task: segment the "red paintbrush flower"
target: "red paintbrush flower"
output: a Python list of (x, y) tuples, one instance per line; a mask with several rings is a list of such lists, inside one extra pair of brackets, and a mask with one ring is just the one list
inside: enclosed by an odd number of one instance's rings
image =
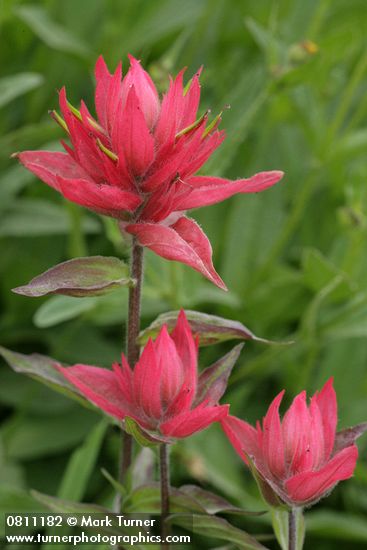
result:
[(113, 364), (113, 370), (80, 364), (70, 367), (57, 366), (58, 370), (78, 389), (80, 393), (102, 410), (121, 421), (127, 417), (136, 421), (144, 431), (168, 438), (182, 438), (204, 429), (214, 422), (223, 419), (228, 413), (228, 405), (218, 405), (218, 401), (226, 388), (222, 378), (215, 377), (212, 366), (208, 380), (209, 371), (205, 371), (198, 377), (197, 358), (198, 353), (197, 344), (183, 310), (178, 317), (176, 326), (170, 336), (165, 324), (154, 342), (150, 339), (143, 350), (140, 358), (133, 371), (122, 354), (122, 364)]
[(110, 74), (102, 57), (97, 60), (95, 102), (97, 120), (92, 116), (83, 101), (78, 111), (67, 101), (65, 88), (59, 94), (60, 106), (63, 118), (54, 111), (53, 116), (68, 133), (72, 147), (62, 142), (66, 152), (25, 151), (16, 155), (27, 168), (69, 200), (102, 214), (120, 219), (126, 232), (135, 235), (141, 245), (147, 247), (166, 259), (180, 261), (196, 269), (219, 287), (227, 288), (213, 267), (210, 242), (197, 223), (183, 214), (186, 210), (217, 203), (237, 193), (251, 193), (260, 191), (276, 183), (284, 174), (279, 171), (261, 172), (250, 178), (233, 181), (217, 177), (194, 175), (224, 139), (224, 132), (218, 130), (220, 116), (207, 126), (207, 113), (196, 120), (200, 97), (199, 73), (194, 76), (187, 87), (183, 87), (183, 70), (174, 80), (161, 101), (151, 78), (136, 59), (129, 55), (130, 68), (123, 80), (120, 63), (114, 74)]
[(313, 396), (308, 408), (306, 401), (306, 391), (297, 395), (281, 422), (279, 415), (279, 408), (284, 392), (280, 393), (271, 404), (261, 426), (257, 423), (256, 429), (247, 423), (233, 416), (229, 416), (222, 421), (222, 426), (230, 442), (246, 464), (250, 463), (260, 484), (269, 486), (263, 493), (269, 495), (273, 491), (285, 503), (291, 506), (311, 505), (331, 490), (341, 480), (349, 479), (353, 474), (359, 452), (353, 441), (366, 429), (365, 424), (336, 434), (337, 414), (337, 401), (331, 378), (320, 392)]

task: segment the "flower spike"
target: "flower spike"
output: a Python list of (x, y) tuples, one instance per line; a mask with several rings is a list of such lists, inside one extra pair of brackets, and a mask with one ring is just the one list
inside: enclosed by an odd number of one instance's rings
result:
[(258, 423), (256, 429), (244, 421), (230, 415), (221, 421), (221, 425), (231, 444), (242, 459), (251, 469), (256, 479), (261, 481), (262, 493), (272, 507), (279, 498), (280, 505), (287, 505), (292, 508), (312, 505), (332, 490), (339, 481), (350, 478), (353, 474), (358, 456), (358, 450), (354, 442), (357, 437), (367, 430), (367, 423), (336, 434), (337, 410), (336, 396), (331, 378), (326, 383), (320, 393), (316, 393), (312, 398), (309, 407), (306, 401), (306, 392), (301, 392), (295, 399), (281, 421), (279, 414), (279, 407), (284, 391), (277, 396), (269, 407), (262, 426)]
[(111, 74), (102, 56), (98, 58), (95, 68), (96, 86), (95, 95), (96, 119), (92, 116), (82, 100), (78, 109), (69, 102), (63, 87), (59, 94), (61, 116), (54, 110), (50, 114), (67, 133), (71, 144), (61, 142), (66, 152), (25, 151), (16, 155), (19, 161), (39, 178), (62, 194), (67, 199), (98, 213), (119, 219), (122, 230), (136, 237), (139, 243), (165, 258), (181, 262), (194, 268), (220, 288), (225, 289), (225, 285), (213, 267), (210, 243), (197, 224), (184, 216), (184, 211), (220, 202), (238, 193), (256, 193), (276, 184), (284, 174), (279, 171), (261, 172), (247, 179), (230, 180), (217, 177), (195, 175), (225, 138), (224, 132), (218, 129), (221, 113), (207, 125), (208, 112), (198, 116), (200, 97), (200, 69), (189, 81), (185, 88), (183, 83), (184, 69), (171, 81), (167, 93), (160, 99), (153, 81), (137, 59), (129, 55), (130, 66), (123, 79), (121, 62)]

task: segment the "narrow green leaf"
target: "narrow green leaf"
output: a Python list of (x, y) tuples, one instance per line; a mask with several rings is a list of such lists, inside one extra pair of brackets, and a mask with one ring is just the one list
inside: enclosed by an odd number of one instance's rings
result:
[(34, 322), (37, 327), (42, 328), (50, 327), (79, 316), (80, 315), (93, 309), (97, 303), (95, 297), (87, 297), (83, 300), (80, 300), (74, 297), (68, 296), (53, 296), (48, 301), (41, 305), (34, 315)]
[(106, 469), (102, 468), (101, 471), (102, 475), (106, 478), (115, 490), (116, 492), (120, 494), (124, 497), (127, 495), (127, 491), (125, 487), (120, 483), (116, 480), (114, 478)]
[(336, 340), (354, 338), (364, 338), (367, 334), (367, 294), (364, 292), (359, 292), (349, 300), (332, 309), (323, 315), (322, 323), (320, 329), (323, 335), (329, 340)]
[(46, 44), (50, 47), (54, 49), (84, 56), (88, 53), (88, 48), (86, 44), (68, 30), (63, 27), (51, 19), (47, 11), (42, 7), (38, 5), (27, 5), (16, 6), (15, 12), (18, 17), (29, 26), (34, 33)]
[[(30, 237), (39, 236), (62, 235), (67, 234), (70, 230), (70, 221), (67, 212), (60, 206), (43, 199), (18, 198), (2, 215), (0, 221), (0, 237)], [(82, 224), (82, 230), (88, 233), (99, 233), (100, 227), (98, 220), (89, 217), (84, 217)]]
[[(61, 482), (58, 492), (58, 498), (79, 501), (83, 498), (89, 480), (95, 466), (103, 439), (108, 425), (106, 421), (102, 420), (91, 432), (84, 443), (74, 451), (69, 461)], [(47, 528), (46, 535), (65, 535), (70, 534), (72, 528), (64, 526), (61, 528)], [(53, 544), (43, 544), (42, 550), (53, 550)], [(70, 547), (65, 543), (64, 545), (59, 545), (59, 550), (66, 550)]]
[(307, 248), (304, 252), (302, 258), (302, 263), (304, 279), (305, 284), (311, 289), (316, 292), (321, 290), (337, 276), (342, 278), (341, 284), (337, 287), (337, 292), (334, 292), (333, 297), (335, 299), (341, 299), (349, 296), (353, 287), (352, 282), (348, 280), (347, 275), (341, 271), (335, 266), (317, 250), (312, 248)]
[(16, 98), (40, 86), (44, 81), (43, 76), (37, 73), (26, 72), (0, 78), (0, 108), (4, 106), (11, 101)]
[(312, 511), (307, 513), (307, 533), (328, 540), (337, 540), (340, 547), (342, 541), (347, 541), (346, 544), (350, 544), (352, 540), (367, 543), (367, 527), (365, 515), (360, 515), (343, 512), (332, 511), (327, 509), (325, 510)]
[[(40, 417), (33, 417), (29, 416), (25, 418), (17, 416), (10, 419), (2, 426), (2, 434), (9, 458), (17, 460), (29, 460), (46, 457), (67, 451), (80, 444), (90, 431), (95, 424), (95, 415), (89, 411), (82, 409), (77, 409), (73, 408), (71, 411), (62, 415), (52, 415)], [(75, 417), (77, 413), (78, 422), (75, 422)]]
[(62, 499), (69, 499), (79, 501), (84, 495), (87, 485), (96, 463), (103, 439), (105, 435), (108, 423), (105, 419), (102, 419), (91, 432), (83, 444), (74, 452), (69, 461), (58, 491), (58, 497)]
[(277, 540), (282, 550), (288, 550), (288, 512), (289, 511), (271, 507), (272, 526)]

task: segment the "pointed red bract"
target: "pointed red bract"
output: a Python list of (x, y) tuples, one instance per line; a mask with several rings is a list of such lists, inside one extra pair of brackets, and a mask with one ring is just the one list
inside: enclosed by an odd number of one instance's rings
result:
[(263, 421), (263, 448), (264, 458), (269, 468), (269, 470), (273, 472), (276, 477), (281, 478), (284, 476), (285, 470), (285, 461), (284, 448), (281, 425), (279, 413), (279, 408), (284, 392), (283, 391), (276, 397), (270, 406), (266, 415)]
[(129, 55), (130, 65), (130, 69), (123, 80), (122, 87), (122, 106), (124, 104), (131, 88), (134, 87), (136, 94), (147, 124), (150, 129), (154, 127), (158, 117), (160, 109), (160, 105), (158, 93), (152, 80), (148, 73), (141, 67), (140, 61), (136, 60), (133, 56)]
[(181, 262), (194, 268), (223, 290), (226, 286), (213, 268), (211, 247), (207, 238), (194, 221), (183, 217), (174, 225), (169, 220), (178, 218), (179, 213), (189, 209), (214, 204), (238, 193), (255, 193), (274, 185), (283, 175), (280, 171), (261, 172), (249, 178), (232, 181), (223, 178), (195, 175), (224, 139), (224, 132), (218, 129), (221, 118), (217, 117), (214, 124), (208, 125), (208, 113), (198, 114), (200, 98), (200, 69), (186, 87), (183, 80), (185, 70), (181, 71), (175, 79), (171, 78), (169, 87), (161, 102), (153, 81), (137, 59), (129, 55), (130, 67), (123, 79), (121, 62), (111, 75), (102, 56), (98, 58), (95, 68), (96, 87), (95, 92), (96, 120), (82, 100), (79, 111), (68, 102), (65, 88), (60, 89), (59, 98), (62, 121), (54, 111), (52, 116), (67, 132), (70, 144), (61, 141), (66, 153), (39, 151), (26, 151), (17, 155), (22, 164), (43, 181), (58, 191), (67, 199), (98, 213), (122, 220), (121, 227), (139, 238), (141, 245), (149, 247), (164, 258)]
[(328, 492), (340, 481), (350, 478), (353, 474), (358, 456), (358, 450), (355, 444), (343, 450), (337, 454), (319, 470), (315, 471), (302, 472), (289, 479), (285, 483), (285, 487), (289, 496), (292, 501), (309, 503), (311, 501), (317, 500), (327, 492)]
[(176, 416), (169, 420), (161, 424), (161, 431), (164, 435), (176, 438), (180, 438), (187, 437), (196, 432), (203, 430), (215, 421), (220, 421), (228, 415), (229, 405), (223, 405), (221, 406), (196, 408)]
[(279, 171), (271, 171), (257, 174), (247, 179), (241, 179), (233, 181), (226, 179), (217, 177), (193, 176), (186, 179), (187, 185), (191, 187), (192, 191), (186, 198), (182, 199), (177, 209), (184, 210), (211, 205), (222, 201), (238, 193), (252, 193), (259, 192), (277, 183), (282, 178), (283, 173)]
[(256, 460), (257, 464), (261, 456), (262, 452), (259, 446), (258, 434), (255, 428), (246, 422), (236, 417), (229, 415), (222, 423), (222, 427), (230, 442), (244, 462), (248, 464), (247, 454), (251, 460)]
[(238, 418), (230, 416), (221, 421), (222, 427), (230, 442), (243, 461), (249, 465), (249, 459), (271, 491), (275, 492), (282, 501), (290, 506), (300, 506), (313, 504), (326, 494), (340, 481), (350, 478), (353, 474), (358, 456), (358, 450), (353, 440), (361, 433), (357, 431), (355, 437), (351, 437), (340, 450), (334, 444), (336, 433), (337, 410), (336, 397), (331, 378), (324, 386), (320, 393), (315, 393), (308, 408), (306, 401), (306, 392), (301, 392), (295, 399), (281, 421), (279, 415), (279, 406), (284, 393), (282, 392), (274, 399), (264, 419), (262, 429), (258, 422), (256, 429)]
[(146, 121), (142, 112), (134, 86), (132, 86), (128, 92), (124, 109), (116, 114), (115, 126), (112, 136), (112, 144), (119, 157), (123, 157), (129, 171), (133, 177), (138, 177), (143, 175), (147, 170), (154, 158), (154, 140), (149, 131)]
[(220, 405), (198, 399), (194, 404), (197, 388), (198, 370), (197, 361), (198, 347), (192, 333), (184, 312), (182, 310), (171, 336), (165, 324), (155, 341), (149, 339), (133, 371), (123, 355), (121, 365), (115, 363), (112, 370), (84, 365), (77, 365), (70, 367), (55, 366), (88, 400), (108, 414), (120, 420), (127, 416), (135, 420), (146, 431), (172, 439), (186, 437), (209, 426), (213, 422), (221, 420), (228, 414), (228, 405)]
[(337, 423), (337, 407), (336, 394), (333, 385), (333, 378), (330, 378), (323, 388), (320, 393), (315, 395), (314, 399), (316, 401), (322, 417), (323, 431), (325, 443), (325, 455), (327, 459), (333, 450)]
[(78, 364), (71, 367), (64, 367), (58, 366), (56, 367), (65, 377), (70, 382), (90, 401), (108, 414), (113, 416), (120, 420), (124, 418), (128, 411), (126, 408), (127, 402), (126, 398), (119, 385), (116, 381), (116, 377), (115, 373), (109, 370), (87, 365)]
[(219, 287), (226, 290), (225, 284), (215, 270), (212, 261), (212, 251), (210, 243), (206, 236), (196, 222), (183, 216), (175, 223), (169, 227), (151, 223), (145, 223), (133, 224), (126, 226), (126, 231), (137, 237), (138, 241), (141, 245), (150, 249), (160, 256), (167, 259), (182, 262), (192, 267), (196, 270), (201, 273)]

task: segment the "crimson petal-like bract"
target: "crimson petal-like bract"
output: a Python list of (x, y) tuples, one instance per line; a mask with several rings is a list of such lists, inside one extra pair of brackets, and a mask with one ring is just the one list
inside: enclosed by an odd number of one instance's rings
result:
[(190, 266), (201, 273), (219, 287), (226, 290), (226, 286), (216, 271), (212, 263), (212, 250), (209, 240), (195, 221), (183, 216), (171, 226), (167, 226), (150, 223), (146, 223), (132, 224), (125, 227), (126, 231), (136, 236), (141, 245), (150, 249), (160, 256), (167, 259), (181, 262)]
[(116, 376), (113, 371), (83, 364), (78, 364), (68, 368), (57, 366), (58, 370), (64, 375), (66, 379), (70, 382), (91, 402), (104, 411), (120, 420), (124, 418), (128, 411), (124, 407), (126, 399), (120, 387), (116, 382)]
[(322, 495), (330, 490), (340, 481), (350, 478), (353, 474), (355, 469), (358, 456), (358, 451), (357, 446), (353, 445), (344, 449), (337, 454), (319, 470), (313, 471), (303, 472), (292, 477), (285, 482), (285, 487), (290, 499), (296, 502), (308, 502), (319, 499)]
[[(279, 406), (284, 392), (279, 393), (269, 408), (261, 426), (258, 422), (256, 429), (236, 417), (228, 416), (221, 421), (222, 427), (230, 442), (243, 461), (249, 466), (249, 460), (268, 487), (284, 503), (290, 506), (305, 506), (312, 505), (325, 495), (340, 481), (351, 477), (355, 469), (359, 451), (353, 441), (367, 429), (367, 425), (356, 431), (355, 436), (346, 438), (343, 446), (335, 446), (337, 413), (336, 397), (332, 378), (326, 382), (320, 393), (316, 393), (312, 398), (309, 407), (306, 401), (306, 391), (296, 396), (281, 422), (279, 414)], [(268, 504), (274, 503), (273, 497)]]
[(172, 334), (168, 334), (167, 325), (163, 326), (155, 340), (150, 339), (144, 348), (138, 361), (132, 370), (123, 354), (121, 365), (114, 363), (113, 370), (80, 364), (69, 367), (55, 366), (80, 393), (103, 411), (121, 421), (128, 416), (136, 421), (142, 429), (155, 436), (165, 437), (169, 440), (186, 437), (207, 427), (214, 422), (222, 420), (228, 413), (228, 405), (221, 405), (213, 401), (199, 399), (197, 404), (195, 400), (197, 390), (198, 372), (197, 358), (198, 346), (184, 312), (181, 311)]
[(191, 193), (179, 203), (178, 210), (184, 210), (211, 205), (222, 201), (238, 193), (254, 193), (262, 191), (273, 185), (279, 181), (284, 174), (279, 171), (271, 171), (269, 172), (261, 172), (247, 179), (241, 179), (232, 181), (227, 179), (217, 177), (197, 176), (193, 176), (185, 180), (186, 184), (191, 188)]
[[(194, 221), (184, 217), (178, 218), (179, 213), (190, 209), (214, 204), (237, 194), (259, 192), (275, 184), (284, 174), (279, 171), (260, 172), (249, 178), (232, 181), (218, 177), (195, 175), (226, 137), (219, 128), (220, 116), (208, 125), (208, 112), (198, 116), (200, 97), (200, 69), (185, 87), (183, 80), (185, 70), (180, 71), (175, 79), (170, 78), (169, 90), (160, 99), (153, 81), (137, 59), (129, 55), (130, 67), (123, 79), (121, 62), (111, 74), (102, 56), (98, 58), (95, 68), (96, 85), (95, 96), (96, 120), (82, 100), (79, 111), (68, 102), (65, 88), (60, 89), (59, 98), (61, 116), (52, 110), (51, 115), (67, 133), (71, 144), (61, 141), (66, 152), (26, 151), (16, 154), (21, 163), (43, 181), (58, 191), (67, 199), (98, 213), (120, 220), (120, 227), (135, 235), (140, 245), (149, 247), (164, 258), (181, 262), (194, 268), (219, 287), (226, 290), (225, 285), (213, 267), (211, 246), (206, 236)], [(173, 216), (178, 220), (176, 224), (168, 223)]]

